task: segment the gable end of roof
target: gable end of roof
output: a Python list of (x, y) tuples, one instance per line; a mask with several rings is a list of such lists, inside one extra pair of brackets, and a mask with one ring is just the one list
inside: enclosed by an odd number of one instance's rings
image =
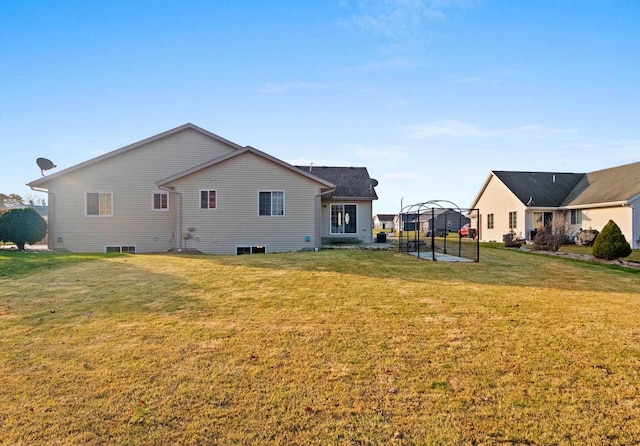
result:
[(243, 148), (237, 144), (223, 138), (191, 123), (187, 123), (180, 126), (117, 149), (111, 151), (99, 156), (72, 166), (42, 178), (26, 183), (31, 187), (39, 187), (54, 179), (64, 175), (92, 165), (154, 142), (178, 133), (188, 129), (193, 130), (207, 136), (231, 147), (237, 150)]

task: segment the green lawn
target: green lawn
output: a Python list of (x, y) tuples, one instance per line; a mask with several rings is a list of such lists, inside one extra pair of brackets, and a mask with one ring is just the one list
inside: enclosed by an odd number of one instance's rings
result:
[(480, 263), (432, 263), (394, 252), (345, 250), (248, 256), (130, 255), (89, 255), (0, 252), (0, 444), (128, 444), (252, 444), (373, 445), (508, 444), (634, 444), (640, 437), (640, 326), (640, 272), (619, 267), (484, 247)]

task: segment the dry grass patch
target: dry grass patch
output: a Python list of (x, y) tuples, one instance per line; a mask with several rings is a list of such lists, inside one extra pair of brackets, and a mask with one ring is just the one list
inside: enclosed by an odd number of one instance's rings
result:
[(325, 445), (406, 444), (630, 444), (639, 437), (640, 329), (637, 325), (640, 290), (640, 275), (634, 271), (501, 250), (484, 250), (480, 264), (447, 264), (427, 262), (393, 252), (338, 251), (239, 257), (124, 255), (42, 269), (37, 273), (0, 278), (0, 377), (0, 421), (4, 444), (321, 444)]

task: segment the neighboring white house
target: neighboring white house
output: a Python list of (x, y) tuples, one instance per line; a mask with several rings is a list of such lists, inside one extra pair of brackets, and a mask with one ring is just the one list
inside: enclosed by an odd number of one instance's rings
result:
[(366, 168), (336, 167), (296, 167), (251, 147), (242, 147), (192, 124), (186, 124), (28, 183), (34, 190), (47, 192), (49, 207), (49, 248), (81, 252), (160, 252), (172, 250), (194, 250), (215, 254), (235, 254), (290, 251), (319, 248), (323, 237), (354, 237), (364, 242), (372, 242), (371, 220), (373, 200), (377, 198)]
[(395, 228), (394, 223), (395, 214), (376, 214), (373, 218), (373, 229), (378, 230), (392, 230)]
[(583, 229), (593, 229), (601, 231), (608, 221), (612, 220), (618, 225), (633, 249), (640, 249), (640, 162), (587, 173), (518, 172), (510, 171), (491, 171), (470, 207), (479, 211), (472, 215), (481, 241), (502, 241), (503, 235), (512, 232), (520, 239), (531, 239), (532, 231), (548, 226), (563, 227), (571, 237)]

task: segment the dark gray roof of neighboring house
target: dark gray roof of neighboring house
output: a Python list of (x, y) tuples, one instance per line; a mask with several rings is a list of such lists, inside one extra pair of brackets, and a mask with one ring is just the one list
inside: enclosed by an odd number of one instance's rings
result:
[(389, 221), (393, 221), (396, 215), (397, 214), (377, 214), (374, 216), (377, 216), (379, 220)]
[(365, 199), (374, 200), (378, 198), (366, 167), (327, 167), (305, 166), (294, 166), (299, 169), (334, 184), (336, 188), (332, 196), (336, 198)]
[(493, 174), (499, 178), (514, 194), (522, 203), (528, 206), (541, 207), (559, 207), (585, 175), (580, 173), (525, 172), (503, 171), (493, 171)]
[(580, 181), (572, 191), (566, 197), (562, 204), (564, 206), (576, 206), (602, 203), (623, 202), (640, 195), (640, 162), (637, 162), (584, 174)]

